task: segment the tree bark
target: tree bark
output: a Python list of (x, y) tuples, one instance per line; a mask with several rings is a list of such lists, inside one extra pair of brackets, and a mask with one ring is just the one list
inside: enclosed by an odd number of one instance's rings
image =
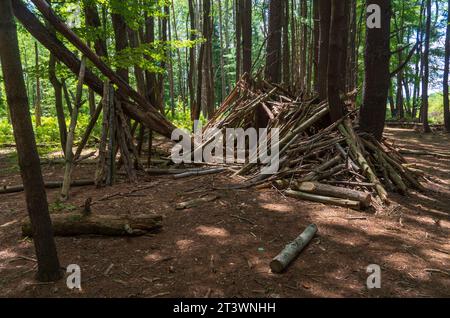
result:
[(423, 66), (422, 91), (422, 109), (421, 113), (423, 128), (425, 133), (430, 133), (431, 131), (429, 124), (429, 79), (430, 75), (429, 60), (430, 47), (431, 27), (432, 10), (431, 9), (431, 0), (426, 0), (426, 21), (425, 40), (423, 58)]
[[(189, 49), (189, 62), (188, 85), (190, 102), (191, 118), (193, 120), (195, 119), (196, 105), (196, 88), (195, 84), (196, 80), (195, 76), (196, 64), (196, 46), (192, 45)], [(189, 0), (189, 14), (190, 28), (189, 37), (191, 41), (196, 41), (196, 34), (194, 30), (196, 29), (196, 18), (194, 5), (193, 0)]]
[(290, 57), (290, 49), (291, 49), (289, 41), (289, 25), (290, 15), (289, 4), (290, 0), (284, 0), (285, 17), (283, 25), (283, 83), (286, 88), (291, 86), (290, 80), (291, 82), (291, 74), (290, 70), (291, 66)]
[(242, 24), (240, 0), (235, 0), (234, 2), (235, 14), (235, 27), (236, 49), (236, 83), (239, 81), (242, 73)]
[(271, 261), (270, 265), (272, 272), (276, 273), (280, 273), (284, 271), (289, 265), (301, 252), (309, 243), (313, 239), (316, 234), (318, 230), (317, 226), (314, 224), (312, 224), (294, 241), (286, 246), (284, 250), (277, 256)]
[(65, 170), (62, 189), (61, 192), (61, 200), (65, 201), (68, 200), (71, 181), (72, 169), (73, 169), (74, 161), (73, 147), (75, 136), (75, 132), (78, 120), (78, 115), (80, 110), (81, 104), (82, 94), (85, 74), (86, 64), (85, 66), (86, 61), (84, 57), (83, 57), (80, 69), (77, 86), (75, 102), (73, 111), (71, 115), (71, 120), (67, 140), (65, 154), (66, 163), (65, 164)]
[(242, 55), (243, 73), (247, 73), (251, 76), (252, 60), (252, 0), (241, 0), (242, 6), (241, 16), (242, 20), (242, 47), (243, 53)]
[(17, 148), (20, 169), (24, 186), (28, 212), (31, 223), (30, 230), (34, 237), (34, 242), (38, 264), (37, 279), (45, 282), (59, 280), (62, 276), (54, 239), (51, 220), (49, 215), (48, 204), (33, 130), (24, 80), (17, 37), (17, 31), (13, 16), (11, 0), (0, 1), (0, 57), (7, 97)]
[(35, 61), (36, 83), (36, 89), (35, 110), (35, 123), (38, 128), (42, 125), (41, 119), (42, 115), (41, 96), (41, 87), (40, 72), (39, 65), (40, 67), (39, 57), (39, 53), (38, 44), (39, 43), (35, 42)]
[(317, 79), (318, 85), (318, 92), (320, 100), (326, 100), (327, 98), (328, 65), (329, 51), (329, 36), (331, 21), (331, 0), (319, 0), (320, 31), (319, 50), (318, 73)]
[[(157, 232), (162, 228), (162, 216), (147, 215), (129, 216), (105, 215), (90, 215), (86, 216), (82, 214), (71, 213), (60, 214), (52, 215), (52, 219), (55, 236), (68, 237), (72, 236), (89, 235), (116, 236), (128, 236), (135, 237)], [(29, 223), (22, 224), (22, 236), (33, 236)]]
[[(85, 22), (88, 27), (92, 28), (96, 31), (100, 30), (102, 26), (101, 24), (99, 14), (95, 2), (88, 0), (83, 0), (84, 11), (85, 15)], [(94, 41), (94, 47), (96, 52), (98, 56), (103, 57), (107, 57), (108, 55), (107, 51), (106, 40), (100, 36), (96, 36), (96, 38)], [(97, 32), (94, 33), (97, 34)]]
[(360, 202), (362, 207), (366, 208), (370, 207), (372, 201), (371, 198), (371, 194), (346, 188), (341, 187), (337, 187), (329, 185), (312, 182), (305, 182), (298, 185), (297, 189), (300, 191), (319, 195), (328, 196), (339, 198), (347, 199)]
[(345, 93), (342, 89), (343, 78), (345, 78), (345, 63), (344, 54), (347, 48), (345, 40), (346, 38), (345, 32), (349, 30), (345, 27), (346, 21), (346, 12), (345, 12), (347, 0), (332, 0), (332, 14), (331, 19), (329, 48), (330, 52), (328, 60), (328, 91), (327, 95), (330, 109), (330, 113), (332, 122), (336, 122), (344, 116), (345, 112), (345, 105), (341, 96)]
[(67, 127), (65, 119), (65, 115), (63, 105), (63, 97), (62, 84), (58, 79), (56, 75), (56, 60), (53, 54), (50, 54), (49, 63), (49, 79), (54, 89), (55, 99), (55, 105), (59, 131), (60, 136), (60, 140), (63, 152), (65, 153), (65, 150), (67, 138)]
[(450, 0), (448, 2), (448, 6), (447, 25), (446, 32), (445, 55), (445, 59), (443, 85), (443, 95), (444, 101), (443, 99), (444, 111), (444, 119), (446, 131), (450, 133), (450, 112), (449, 89), (449, 82), (450, 60)]
[(280, 83), (281, 79), (281, 60), (282, 36), (283, 14), (283, 0), (271, 0), (269, 6), (269, 31), (267, 43), (266, 59), (265, 78), (267, 81), (275, 83)]
[(373, 28), (374, 29), (367, 28), (366, 35), (365, 62), (365, 73), (363, 103), (360, 112), (360, 125), (361, 129), (368, 133), (373, 135), (377, 140), (381, 140), (384, 130), (387, 104), (390, 82), (390, 74), (389, 70), (390, 62), (390, 24), (391, 0), (369, 0), (366, 5), (376, 4), (380, 6), (381, 10), (381, 29)]
[[(127, 27), (124, 18), (120, 14), (112, 13), (111, 15), (112, 19), (112, 23), (114, 31), (115, 37), (115, 43), (116, 55), (119, 54), (129, 46), (128, 43)], [(124, 82), (129, 83), (129, 73), (127, 68), (121, 67), (117, 67), (117, 75), (121, 77)]]

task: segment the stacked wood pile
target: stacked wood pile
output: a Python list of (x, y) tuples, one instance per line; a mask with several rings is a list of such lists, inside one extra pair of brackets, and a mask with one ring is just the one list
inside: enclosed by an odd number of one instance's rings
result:
[(337, 122), (330, 124), (328, 103), (315, 100), (303, 100), (294, 97), (282, 88), (264, 81), (257, 83), (247, 79), (242, 79), (226, 100), (205, 129), (246, 128), (254, 126), (256, 111), (264, 110), (269, 118), (269, 128), (278, 128), (280, 132), (278, 145), (280, 150), (279, 159), (280, 167), (275, 175), (261, 175), (261, 164), (245, 163), (236, 174), (247, 177), (246, 187), (272, 182), (279, 188), (285, 190), (285, 194), (298, 198), (357, 209), (364, 209), (370, 206), (379, 207), (389, 203), (388, 192), (407, 193), (409, 189), (424, 190), (419, 181), (420, 173), (409, 169), (406, 161), (386, 139), (380, 142), (367, 134), (360, 132), (357, 128), (355, 113), (351, 113)]

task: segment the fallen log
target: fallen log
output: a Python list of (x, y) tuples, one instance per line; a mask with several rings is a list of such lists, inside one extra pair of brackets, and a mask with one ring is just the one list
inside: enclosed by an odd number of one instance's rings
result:
[(270, 266), (272, 272), (277, 273), (282, 273), (289, 265), (301, 252), (309, 243), (316, 234), (318, 230), (317, 225), (313, 224), (308, 226), (304, 232), (295, 240), (284, 248), (284, 250), (271, 261)]
[[(15, 186), (8, 186), (0, 187), (0, 194), (6, 194), (22, 192), (24, 191), (24, 186), (22, 185), (17, 185)], [(94, 180), (79, 180), (75, 181), (71, 181), (71, 187), (78, 187), (91, 186), (95, 184)], [(62, 182), (60, 181), (52, 181), (48, 182), (44, 182), (44, 187), (47, 189), (57, 189), (62, 187)]]
[[(69, 213), (65, 214), (55, 214), (51, 215), (54, 233), (55, 236), (60, 236), (64, 237), (86, 235), (119, 236), (142, 236), (147, 234), (156, 232), (162, 228), (162, 216), (149, 215), (127, 216), (105, 215), (92, 215), (86, 216), (76, 213)], [(22, 225), (22, 235), (25, 237), (33, 237), (30, 223), (28, 219)]]
[(308, 193), (339, 198), (352, 200), (353, 201), (357, 201), (361, 203), (361, 207), (365, 209), (371, 206), (372, 198), (370, 194), (363, 192), (350, 189), (346, 188), (323, 184), (315, 182), (304, 182), (295, 187), (300, 191)]
[(288, 190), (284, 193), (291, 197), (309, 201), (317, 202), (330, 205), (334, 205), (353, 209), (358, 210), (362, 210), (361, 201), (355, 201), (351, 200), (332, 197), (322, 196), (307, 193), (298, 191)]

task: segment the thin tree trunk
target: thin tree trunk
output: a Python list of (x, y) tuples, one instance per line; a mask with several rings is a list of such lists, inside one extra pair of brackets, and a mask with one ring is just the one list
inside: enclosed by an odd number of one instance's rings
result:
[(271, 0), (269, 6), (269, 25), (267, 45), (265, 77), (268, 81), (276, 83), (280, 83), (281, 79), (281, 59), (282, 35), (283, 8), (283, 0)]
[(31, 119), (21, 63), (16, 28), (12, 12), (11, 0), (0, 1), (0, 20), (2, 24), (0, 31), (0, 58), (3, 74), (3, 78), (6, 89), (7, 99), (10, 109), (20, 168), (25, 191), (27, 207), (31, 225), (38, 264), (37, 279), (46, 282), (59, 280), (62, 276), (54, 239), (53, 232), (39, 159)]
[(242, 6), (241, 16), (242, 20), (242, 49), (243, 51), (242, 57), (243, 70), (242, 68), (243, 73), (247, 73), (251, 75), (252, 61), (252, 0), (241, 0)]
[(54, 89), (55, 99), (55, 105), (59, 131), (62, 150), (65, 154), (66, 147), (67, 137), (67, 128), (65, 119), (65, 115), (63, 105), (63, 97), (62, 84), (58, 79), (56, 75), (56, 60), (53, 54), (50, 54), (49, 63), (49, 79)]
[(41, 119), (42, 115), (41, 100), (41, 87), (39, 63), (39, 53), (38, 44), (39, 43), (35, 42), (35, 61), (36, 83), (36, 90), (35, 111), (35, 123), (38, 128), (42, 125)]
[(320, 31), (319, 51), (318, 74), (317, 83), (318, 81), (318, 88), (319, 98), (322, 100), (326, 100), (327, 96), (327, 88), (328, 68), (329, 48), (331, 17), (331, 0), (319, 0)]
[(300, 23), (301, 27), (301, 39), (302, 43), (301, 46), (300, 69), (300, 79), (299, 86), (298, 88), (302, 91), (306, 91), (307, 63), (308, 41), (308, 27), (306, 22), (308, 14), (308, 5), (306, 0), (301, 0), (301, 19)]
[(450, 133), (450, 112), (449, 89), (449, 79), (450, 57), (450, 0), (448, 2), (447, 28), (446, 31), (445, 55), (445, 59), (443, 83), (443, 95), (444, 101), (443, 99), (444, 111), (444, 119), (446, 131)]
[(242, 72), (242, 24), (240, 0), (235, 0), (234, 9), (235, 7), (235, 21), (236, 53), (236, 83), (238, 82), (241, 76)]
[(222, 101), (226, 98), (227, 94), (227, 90), (226, 83), (227, 83), (225, 69), (225, 55), (224, 40), (223, 21), (222, 4), (221, 0), (218, 1), (219, 21), (219, 26), (220, 48), (220, 63), (221, 85), (221, 101)]
[[(169, 50), (167, 50), (167, 58), (169, 63), (168, 66), (169, 85), (170, 103), (170, 108), (173, 118), (175, 115), (175, 98), (174, 93), (175, 95), (174, 88), (175, 90), (174, 78), (173, 61), (172, 56), (172, 52), (169, 48)], [(172, 26), (170, 20), (170, 8), (169, 6), (165, 6), (165, 13), (167, 18), (168, 34), (168, 40), (170, 44), (172, 40), (172, 31), (171, 33)]]
[[(189, 50), (189, 64), (188, 83), (190, 103), (191, 117), (192, 120), (195, 120), (195, 113), (197, 108), (195, 100), (196, 96), (195, 91), (195, 85), (196, 55), (196, 46), (192, 45)], [(190, 34), (189, 36), (191, 41), (196, 41), (196, 35), (195, 31), (196, 25), (196, 18), (194, 5), (193, 0), (189, 0), (189, 6)]]
[(422, 81), (422, 109), (421, 114), (423, 127), (425, 133), (430, 133), (431, 131), (429, 124), (429, 117), (428, 113), (429, 109), (429, 98), (428, 94), (429, 90), (429, 79), (430, 75), (429, 62), (430, 42), (431, 30), (431, 21), (432, 15), (431, 4), (431, 0), (426, 0), (426, 19), (425, 42), (424, 48), (423, 59), (424, 71)]
[(290, 73), (291, 64), (290, 59), (290, 49), (291, 49), (289, 41), (289, 29), (290, 15), (289, 4), (290, 6), (289, 0), (284, 0), (285, 17), (283, 27), (283, 83), (286, 87), (290, 87), (291, 74)]
[(86, 66), (86, 60), (84, 56), (81, 63), (81, 65), (78, 80), (75, 101), (73, 111), (71, 117), (70, 127), (68, 132), (65, 155), (65, 170), (62, 189), (61, 190), (61, 200), (65, 201), (68, 200), (71, 181), (71, 177), (74, 163), (73, 161), (74, 157), (73, 151), (73, 147), (75, 136), (75, 132), (77, 124), (79, 111), (80, 111), (82, 95), (85, 74)]

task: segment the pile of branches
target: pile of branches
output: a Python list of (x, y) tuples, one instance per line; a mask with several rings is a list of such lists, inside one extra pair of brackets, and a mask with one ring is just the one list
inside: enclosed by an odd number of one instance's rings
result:
[[(381, 143), (371, 136), (358, 130), (355, 112), (350, 113), (339, 121), (331, 123), (328, 104), (314, 99), (306, 100), (295, 97), (281, 87), (264, 81), (256, 82), (243, 78), (227, 98), (205, 129), (247, 128), (254, 127), (256, 111), (265, 111), (269, 119), (268, 128), (279, 128), (279, 171), (272, 175), (262, 175), (260, 163), (246, 163), (235, 173), (246, 178), (245, 188), (270, 182), (285, 191), (287, 195), (307, 200), (359, 209), (364, 209), (371, 206), (378, 207), (389, 204), (388, 192), (397, 192), (405, 195), (410, 189), (424, 190), (419, 181), (420, 173), (409, 168), (406, 161), (385, 138)], [(269, 136), (268, 144), (272, 143)]]

